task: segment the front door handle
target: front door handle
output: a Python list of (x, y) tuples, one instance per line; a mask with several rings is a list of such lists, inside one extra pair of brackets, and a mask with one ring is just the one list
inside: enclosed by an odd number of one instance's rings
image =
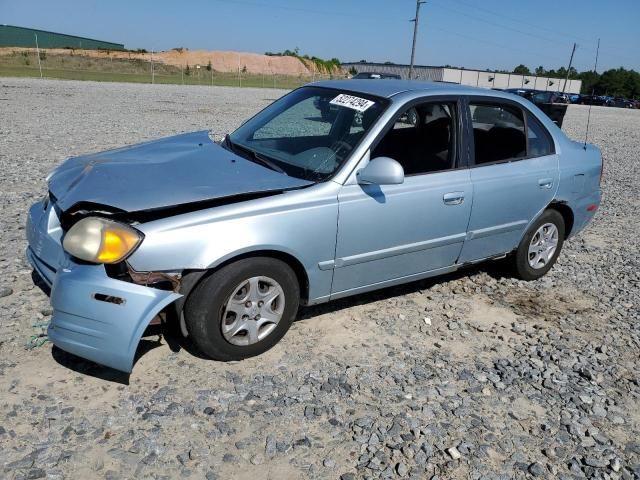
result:
[(449, 205), (459, 205), (463, 203), (464, 199), (464, 192), (452, 192), (444, 194), (443, 199), (444, 204)]
[(538, 184), (540, 188), (549, 189), (552, 187), (553, 183), (553, 179), (551, 178), (543, 178), (538, 180)]

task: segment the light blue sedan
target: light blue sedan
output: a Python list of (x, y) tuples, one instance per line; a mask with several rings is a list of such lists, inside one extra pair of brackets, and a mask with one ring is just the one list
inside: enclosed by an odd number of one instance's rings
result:
[(516, 276), (532, 281), (547, 273), (557, 259), (564, 241), (582, 230), (593, 217), (601, 199), (602, 156), (596, 147), (571, 141), (535, 105), (511, 94), (444, 84), (394, 80), (323, 81), (297, 89), (267, 107), (217, 144), (207, 132), (196, 132), (67, 160), (48, 176), (49, 196), (30, 208), (27, 228), (29, 261), (51, 288), (52, 319), (48, 331), (50, 340), (61, 349), (122, 371), (131, 371), (138, 342), (153, 319), (174, 319), (205, 355), (217, 360), (237, 360), (264, 353), (286, 334), (301, 304), (309, 305), (449, 272), (469, 264), (508, 256)]

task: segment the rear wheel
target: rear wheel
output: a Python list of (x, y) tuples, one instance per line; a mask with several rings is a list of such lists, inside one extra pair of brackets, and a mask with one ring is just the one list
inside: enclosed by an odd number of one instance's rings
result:
[(185, 321), (192, 340), (201, 351), (212, 359), (221, 360), (238, 360), (261, 354), (275, 345), (287, 332), (297, 313), (300, 295), (298, 280), (292, 269), (285, 263), (276, 259), (260, 257), (239, 260), (216, 271), (204, 279), (194, 290), (185, 304)]
[(558, 211), (550, 209), (545, 211), (529, 229), (523, 238), (513, 258), (513, 264), (516, 275), (523, 280), (534, 280), (540, 278), (548, 272), (556, 261), (564, 242), (565, 228), (564, 219)]

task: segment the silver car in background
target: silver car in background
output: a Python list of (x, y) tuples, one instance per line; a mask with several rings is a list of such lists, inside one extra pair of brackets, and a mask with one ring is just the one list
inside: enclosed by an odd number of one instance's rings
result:
[(564, 241), (582, 230), (592, 218), (600, 202), (601, 154), (595, 146), (573, 143), (534, 105), (514, 95), (453, 85), (392, 80), (323, 81), (297, 89), (267, 107), (217, 144), (203, 131), (67, 160), (48, 176), (49, 196), (31, 207), (27, 226), (29, 262), (51, 287), (52, 318), (48, 333), (53, 343), (63, 350), (123, 371), (131, 371), (138, 342), (152, 320), (163, 310), (172, 309), (182, 328), (204, 354), (217, 360), (235, 360), (261, 354), (282, 338), (294, 320), (300, 304), (309, 305), (448, 272), (468, 264), (508, 256), (515, 275), (530, 281), (544, 275), (556, 261)]

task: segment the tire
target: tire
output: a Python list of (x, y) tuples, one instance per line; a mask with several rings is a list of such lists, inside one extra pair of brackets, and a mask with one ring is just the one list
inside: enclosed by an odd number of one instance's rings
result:
[[(274, 346), (287, 332), (296, 316), (300, 300), (300, 288), (296, 274), (284, 261), (266, 257), (254, 257), (240, 260), (225, 266), (207, 276), (197, 285), (185, 304), (185, 321), (190, 337), (201, 352), (212, 359), (224, 361), (240, 360), (261, 354)], [(279, 316), (277, 323), (272, 322)]]
[[(535, 280), (545, 275), (552, 267), (556, 261), (564, 242), (565, 234), (565, 224), (562, 215), (556, 210), (548, 209), (533, 223), (521, 241), (512, 260), (515, 274), (518, 278), (528, 281)], [(555, 250), (551, 251), (555, 238)], [(536, 259), (536, 251), (540, 254)], [(552, 232), (555, 227), (555, 236)], [(548, 234), (549, 238), (543, 239)]]

